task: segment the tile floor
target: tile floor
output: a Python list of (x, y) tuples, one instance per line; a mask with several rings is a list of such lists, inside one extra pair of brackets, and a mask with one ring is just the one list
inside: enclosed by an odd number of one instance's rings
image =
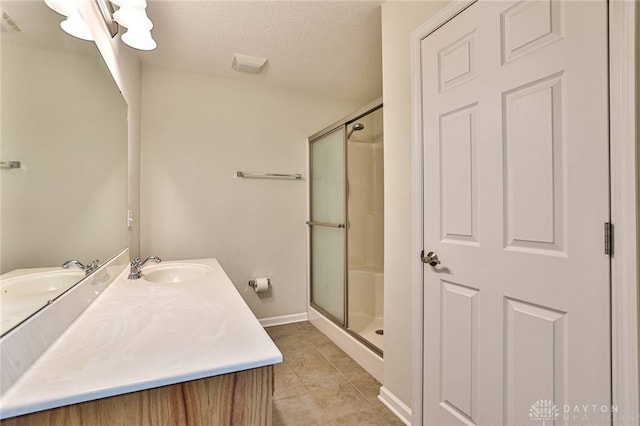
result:
[(376, 398), (379, 393), (380, 384), (328, 338), (307, 321), (293, 324), (266, 328), (267, 331), (283, 354), (284, 362), (275, 366), (275, 388), (273, 408), (273, 426), (289, 425), (302, 426), (318, 425), (323, 426), (381, 426), (404, 425)]

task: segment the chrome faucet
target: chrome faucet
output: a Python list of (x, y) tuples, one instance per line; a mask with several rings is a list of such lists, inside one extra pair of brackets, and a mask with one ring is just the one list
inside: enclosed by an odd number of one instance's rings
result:
[(133, 280), (141, 278), (142, 276), (141, 268), (145, 266), (150, 260), (156, 263), (161, 263), (161, 259), (155, 256), (150, 256), (143, 261), (141, 261), (139, 257), (134, 258), (131, 262), (130, 273), (127, 279)]
[(99, 261), (100, 260), (96, 259), (85, 266), (80, 262), (76, 260), (69, 260), (65, 262), (61, 265), (63, 268), (67, 269), (71, 266), (75, 266), (85, 271), (85, 276), (89, 275), (94, 271), (99, 268)]

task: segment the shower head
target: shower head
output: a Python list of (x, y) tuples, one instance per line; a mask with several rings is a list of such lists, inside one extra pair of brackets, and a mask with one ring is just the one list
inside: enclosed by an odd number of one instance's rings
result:
[(347, 140), (349, 140), (351, 136), (354, 131), (359, 131), (364, 129), (364, 125), (360, 123), (355, 123), (352, 127), (352, 128), (347, 135)]

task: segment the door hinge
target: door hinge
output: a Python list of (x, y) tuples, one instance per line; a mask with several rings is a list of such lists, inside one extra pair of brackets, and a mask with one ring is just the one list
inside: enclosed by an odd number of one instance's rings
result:
[(605, 222), (604, 227), (604, 254), (607, 255), (611, 256), (613, 253), (613, 224), (609, 223), (610, 222)]

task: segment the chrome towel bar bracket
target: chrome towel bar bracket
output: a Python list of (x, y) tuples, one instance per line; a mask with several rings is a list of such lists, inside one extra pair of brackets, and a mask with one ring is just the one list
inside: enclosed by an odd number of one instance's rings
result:
[(21, 162), (19, 161), (0, 161), (0, 167), (3, 168), (7, 168), (11, 169), (20, 168), (21, 166)]

